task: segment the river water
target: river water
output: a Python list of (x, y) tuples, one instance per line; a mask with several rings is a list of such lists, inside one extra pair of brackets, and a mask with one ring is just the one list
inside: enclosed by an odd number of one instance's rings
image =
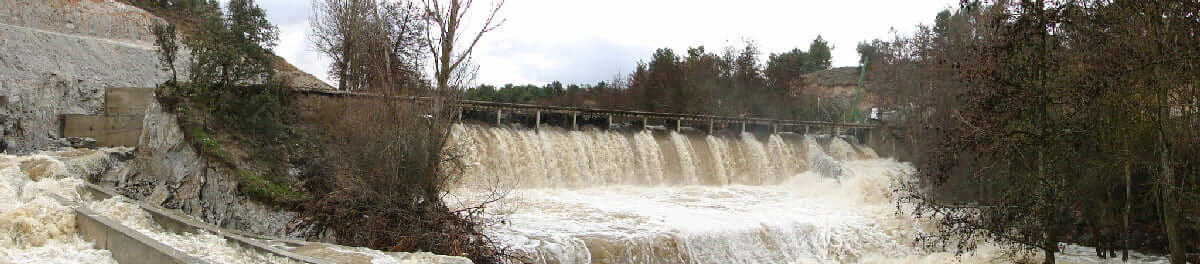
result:
[(107, 250), (92, 249), (92, 244), (83, 240), (77, 231), (73, 209), (51, 198), (50, 194), (74, 200), (81, 199), (74, 189), (83, 181), (75, 176), (80, 171), (92, 169), (106, 162), (107, 154), (95, 152), (71, 152), (45, 153), (23, 156), (0, 155), (0, 202), (0, 235), (0, 263), (93, 263), (97, 264), (116, 263)]
[[(940, 250), (914, 247), (915, 236), (932, 228), (897, 211), (892, 184), (911, 175), (911, 165), (877, 157), (873, 150), (835, 138), (817, 138), (791, 134), (760, 136), (748, 134), (720, 136), (662, 131), (621, 132), (609, 131), (567, 131), (551, 128), (539, 130), (460, 125), (455, 127), (453, 146), (463, 153), (468, 170), (453, 203), (462, 206), (500, 194), (504, 195), (488, 216), (497, 223), (487, 231), (516, 254), (533, 263), (1009, 263), (1020, 260), (1039, 260), (1037, 255), (1015, 256), (991, 244), (960, 256)], [(1064, 263), (1106, 263), (1085, 247), (1066, 245), (1066, 252), (1057, 258)], [(1164, 258), (1135, 254), (1135, 263), (1165, 263)]]

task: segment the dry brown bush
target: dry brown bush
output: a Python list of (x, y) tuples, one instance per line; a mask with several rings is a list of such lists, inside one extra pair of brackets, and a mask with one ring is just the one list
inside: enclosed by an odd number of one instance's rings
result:
[(449, 107), (435, 107), (428, 101), (414, 101), (391, 96), (329, 98), (319, 100), (312, 117), (315, 130), (322, 135), (325, 153), (312, 162), (308, 172), (319, 176), (309, 177), (308, 187), (316, 196), (313, 203), (304, 206), (308, 219), (319, 226), (310, 236), (320, 236), (319, 232), (332, 231), (338, 243), (394, 251), (425, 251), (448, 255), (467, 256), (477, 263), (498, 263), (500, 254), (490, 239), (481, 232), (482, 206), (460, 210), (448, 208), (441, 197), (461, 175), (463, 165), (447, 146), (450, 129), (458, 111)]

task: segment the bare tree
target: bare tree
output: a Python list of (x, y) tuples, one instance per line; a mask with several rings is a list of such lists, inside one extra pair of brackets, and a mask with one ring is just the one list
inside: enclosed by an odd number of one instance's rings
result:
[(341, 0), (322, 0), (313, 2), (314, 13), (311, 24), (313, 31), (311, 38), (315, 48), (333, 59), (329, 72), (338, 83), (338, 90), (395, 89), (407, 92), (425, 86), (421, 72), (421, 54), (424, 46), (422, 36), (425, 29), (420, 10), (413, 1)]
[[(336, 98), (319, 101), (311, 119), (320, 133), (327, 153), (307, 170), (324, 174), (310, 179), (307, 187), (319, 194), (306, 212), (308, 220), (320, 226), (313, 232), (334, 231), (340, 243), (394, 251), (426, 251), (450, 255), (467, 255), (476, 263), (496, 263), (504, 253), (482, 232), (485, 205), (499, 198), (464, 208), (450, 208), (443, 200), (443, 195), (463, 173), (457, 152), (448, 144), (457, 109), (440, 104), (442, 97), (455, 95), (432, 90), (423, 75), (422, 66), (428, 42), (426, 9), (414, 0), (319, 0), (314, 3), (313, 41), (318, 50), (334, 60), (329, 72), (337, 79), (340, 90), (369, 92), (375, 96)], [(431, 95), (439, 101), (408, 100), (407, 95)]]
[[(485, 33), (491, 32), (503, 24), (504, 20), (495, 20), (497, 13), (504, 4), (505, 0), (499, 0), (490, 9), (482, 25), (477, 31), (468, 29), (463, 27), (474, 0), (422, 0), (427, 18), (431, 26), (426, 38), (428, 48), (435, 59), (434, 71), (437, 91), (446, 91), (451, 87), (458, 87), (465, 83), (474, 76), (473, 71), (462, 70), (462, 66), (468, 61), (474, 48)], [(463, 32), (470, 32), (468, 42), (463, 42)]]

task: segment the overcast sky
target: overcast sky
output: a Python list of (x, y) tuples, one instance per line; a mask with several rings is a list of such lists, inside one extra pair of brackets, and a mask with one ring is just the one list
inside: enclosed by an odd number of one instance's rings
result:
[[(730, 0), (720, 1), (698, 0), (616, 0), (594, 1), (566, 0), (508, 0), (499, 16), (506, 21), (500, 29), (484, 36), (476, 49), (474, 61), (479, 67), (478, 84), (542, 84), (558, 80), (567, 83), (592, 83), (631, 73), (638, 61), (647, 60), (657, 48), (668, 47), (683, 55), (688, 47), (704, 45), (708, 51), (718, 51), (727, 46), (742, 46), (743, 39), (756, 41), (764, 54), (784, 52), (797, 47), (805, 49), (818, 34), (833, 45), (833, 65), (850, 66), (857, 64), (856, 43), (865, 40), (888, 37), (892, 28), (902, 33), (910, 32), (918, 24), (930, 24), (938, 11), (958, 4), (958, 0)], [(280, 43), (275, 52), (303, 70), (329, 81), (326, 72), (328, 60), (314, 51), (308, 38), (311, 7), (308, 0), (258, 0), (281, 32)], [(491, 0), (476, 0), (479, 7)]]

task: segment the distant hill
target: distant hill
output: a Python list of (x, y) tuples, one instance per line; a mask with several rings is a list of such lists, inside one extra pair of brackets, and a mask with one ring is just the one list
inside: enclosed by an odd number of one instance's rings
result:
[(811, 83), (821, 86), (831, 87), (838, 86), (857, 86), (858, 78), (860, 74), (860, 67), (838, 67), (836, 68), (809, 73), (802, 76), (805, 81)]
[[(861, 73), (859, 67), (839, 67), (810, 73), (802, 75), (804, 83), (801, 87), (796, 87), (798, 94), (810, 99), (812, 103), (821, 102), (823, 106), (828, 103), (839, 104), (850, 104), (858, 94), (858, 80)], [(877, 95), (872, 93), (870, 87), (864, 87), (860, 100), (859, 107), (861, 111), (869, 111), (870, 108), (878, 105), (879, 99)]]

